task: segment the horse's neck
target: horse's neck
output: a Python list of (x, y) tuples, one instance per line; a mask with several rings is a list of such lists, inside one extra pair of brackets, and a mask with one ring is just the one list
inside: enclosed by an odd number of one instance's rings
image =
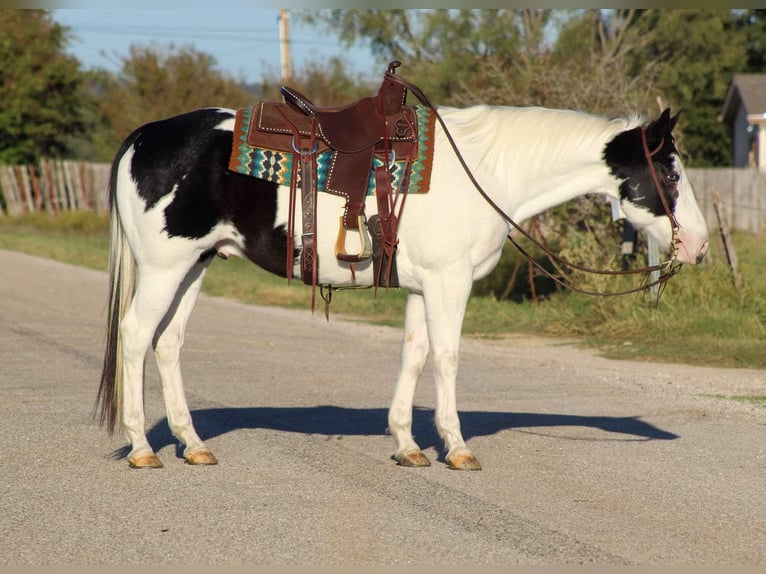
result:
[[(521, 221), (586, 193), (598, 193), (617, 198), (617, 182), (602, 159), (604, 145), (618, 133), (629, 127), (629, 120), (609, 120), (577, 112), (536, 108), (483, 107), (477, 108), (460, 129), (470, 143), (471, 155), (486, 169), (492, 172), (492, 177), (505, 192), (498, 200), (516, 221)], [(472, 122), (477, 128), (468, 128)]]
[(608, 170), (601, 161), (583, 161), (562, 172), (556, 172), (554, 166), (550, 172), (541, 171), (532, 181), (527, 181), (526, 185), (520, 186), (518, 182), (509, 182), (507, 188), (515, 190), (512, 206), (513, 217), (518, 221), (522, 221), (588, 193), (599, 194), (618, 199), (618, 191), (615, 178), (609, 174)]

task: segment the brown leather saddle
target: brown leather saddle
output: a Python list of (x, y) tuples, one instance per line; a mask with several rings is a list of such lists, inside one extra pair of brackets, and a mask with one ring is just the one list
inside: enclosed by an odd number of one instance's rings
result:
[[(316, 225), (317, 157), (324, 152), (331, 151), (332, 157), (326, 168), (325, 191), (345, 198), (345, 207), (341, 217), (334, 251), (338, 260), (354, 264), (369, 259), (373, 254), (373, 236), (381, 237), (389, 263), (386, 275), (376, 272), (375, 285), (389, 285), (390, 266), (396, 246), (396, 228), (398, 217), (394, 212), (389, 168), (395, 159), (400, 161), (408, 158), (410, 165), (418, 149), (418, 124), (414, 107), (406, 105), (407, 88), (393, 76), (400, 62), (396, 61), (390, 63), (377, 94), (340, 107), (319, 107), (294, 89), (284, 86), (280, 89), (284, 102), (261, 102), (253, 111), (254, 115), (246, 136), (248, 144), (293, 155), (293, 165), (300, 167), (292, 169), (287, 268), (288, 279), (292, 275), (293, 239), (296, 190), (300, 188), (303, 219), (301, 265), (301, 273), (304, 283), (316, 286), (318, 261), (315, 249)], [(380, 165), (374, 168), (378, 213), (372, 235), (364, 211), (375, 156)], [(346, 230), (358, 232), (361, 248), (357, 253), (346, 253)]]

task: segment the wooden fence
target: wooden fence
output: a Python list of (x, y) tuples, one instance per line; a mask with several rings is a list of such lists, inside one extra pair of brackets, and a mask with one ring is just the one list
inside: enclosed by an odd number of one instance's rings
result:
[(750, 168), (695, 168), (687, 170), (689, 178), (694, 187), (698, 202), (705, 215), (708, 226), (712, 229), (717, 229), (719, 225), (716, 213), (714, 198), (717, 192), (724, 209), (722, 211), (729, 228), (747, 231), (757, 234), (763, 232), (766, 225), (766, 173)]
[[(53, 215), (65, 210), (88, 210), (105, 214), (107, 210), (107, 189), (110, 164), (79, 161), (45, 160), (38, 165), (0, 166), (0, 193), (4, 200), (4, 209), (10, 216), (30, 212), (46, 212)], [(3, 202), (0, 202), (0, 214), (3, 210)]]
[[(44, 211), (54, 215), (61, 211), (83, 209), (106, 214), (109, 164), (78, 161), (55, 161), (47, 160), (36, 166), (0, 166), (0, 192), (4, 197), (7, 214), (17, 214), (34, 211)], [(717, 229), (719, 225), (713, 199), (716, 193), (720, 196), (729, 228), (749, 231), (757, 234), (762, 232), (766, 226), (766, 173), (753, 169), (715, 168), (704, 169), (694, 168), (687, 171), (710, 229)]]

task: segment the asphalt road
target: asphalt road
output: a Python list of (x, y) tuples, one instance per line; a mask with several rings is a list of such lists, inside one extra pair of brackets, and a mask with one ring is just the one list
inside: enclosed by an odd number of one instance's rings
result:
[(562, 342), (516, 336), (498, 340), (464, 339), (458, 397), (464, 434), (484, 466), (481, 472), (449, 471), (432, 428), (433, 384), (428, 370), (417, 392), (416, 435), (434, 465), (420, 469), (399, 468), (392, 462), (393, 441), (386, 433), (386, 411), (398, 367), (399, 331), (294, 311), (245, 305), (202, 296), (190, 322), (183, 357), (187, 394), (198, 429), (221, 463), (214, 467), (185, 466), (165, 421), (156, 368), (147, 362), (147, 405), (150, 439), (166, 465), (160, 470), (129, 470), (122, 437), (108, 437), (92, 420), (102, 354), (106, 288), (106, 274), (0, 250), (0, 564), (365, 564), (766, 564), (766, 410), (717, 396), (766, 393), (766, 372), (610, 361)]

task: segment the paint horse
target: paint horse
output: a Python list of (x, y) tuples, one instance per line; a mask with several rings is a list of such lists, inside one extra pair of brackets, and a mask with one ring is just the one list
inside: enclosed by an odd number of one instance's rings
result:
[[(575, 111), (478, 105), (462, 109), (438, 107), (442, 122), (434, 127), (432, 173), (428, 192), (410, 196), (399, 222), (396, 260), (399, 286), (407, 290), (406, 313), (399, 371), (388, 416), (388, 429), (395, 443), (394, 461), (403, 466), (428, 466), (430, 462), (412, 436), (413, 393), (427, 359), (432, 359), (436, 390), (435, 427), (444, 443), (446, 464), (453, 469), (477, 470), (482, 467), (462, 437), (456, 402), (456, 379), (463, 317), (473, 281), (487, 275), (498, 262), (510, 226), (583, 194), (601, 194), (618, 201), (630, 223), (654, 236), (682, 265), (700, 263), (708, 247), (708, 230), (671, 134), (678, 118), (666, 110), (652, 122), (636, 117), (609, 119)], [(109, 191), (111, 231), (109, 312), (106, 349), (98, 401), (101, 422), (111, 433), (121, 426), (130, 444), (128, 465), (139, 468), (163, 466), (146, 438), (143, 402), (143, 362), (151, 345), (161, 376), (168, 423), (173, 435), (184, 445), (183, 456), (189, 464), (216, 464), (216, 458), (196, 433), (184, 394), (179, 359), (185, 328), (207, 269), (215, 255), (242, 257), (275, 274), (285, 276), (288, 244), (299, 254), (303, 245), (299, 230), (288, 234), (290, 188), (228, 170), (236, 111), (211, 107), (150, 123), (136, 129), (122, 144), (113, 163)], [(373, 285), (373, 263), (346, 263), (335, 258), (334, 241), (343, 198), (320, 192), (316, 200), (316, 250), (320, 263), (316, 282), (326, 286)], [(377, 213), (375, 197), (366, 197), (365, 213)], [(468, 170), (458, 161), (448, 133)]]

